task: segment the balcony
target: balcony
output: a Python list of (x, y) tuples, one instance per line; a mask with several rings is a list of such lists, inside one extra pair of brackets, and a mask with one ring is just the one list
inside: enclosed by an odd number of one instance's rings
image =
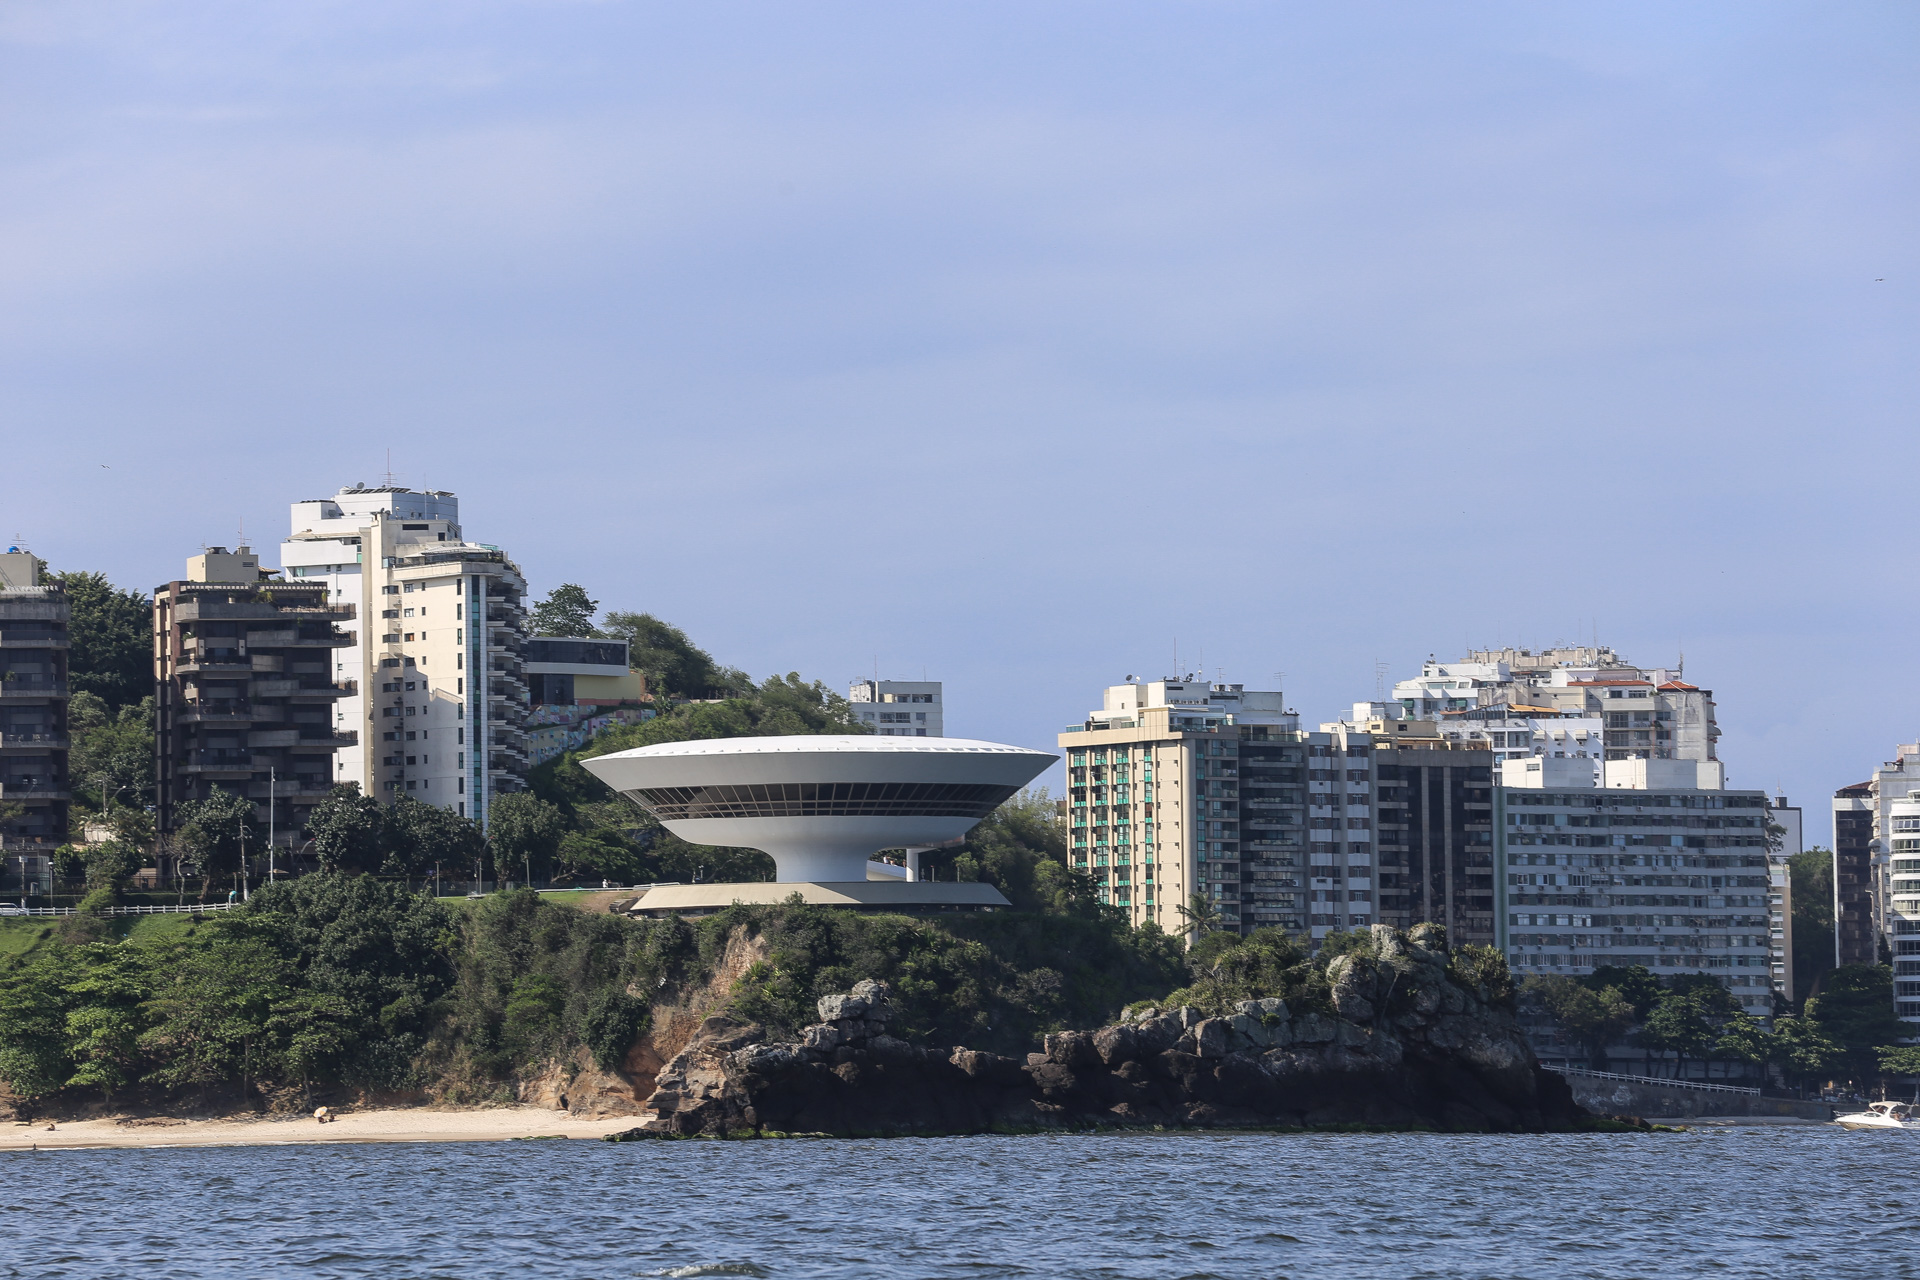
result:
[(185, 700), (175, 714), (175, 721), (182, 723), (247, 723), (254, 719), (255, 709), (249, 701), (227, 699), (203, 700)]
[(70, 791), (57, 787), (53, 779), (10, 779), (0, 778), (0, 802), (19, 802), (32, 801), (49, 802), (70, 800)]
[(68, 686), (66, 680), (50, 677), (6, 674), (0, 677), (0, 698), (42, 699), (68, 696)]
[(197, 773), (250, 773), (254, 767), (251, 751), (243, 748), (201, 748), (186, 751), (186, 758), (178, 766), (182, 772)]
[(304, 730), (288, 745), (299, 751), (332, 751), (341, 747), (349, 747), (357, 744), (357, 731), (350, 730), (315, 732)]
[(0, 648), (65, 649), (69, 647), (69, 636), (65, 630), (38, 628), (10, 627), (0, 631)]
[(68, 734), (63, 733), (41, 732), (0, 732), (0, 750), (66, 750), (69, 746)]
[(273, 621), (289, 617), (332, 621), (349, 620), (355, 617), (355, 606), (343, 602), (319, 606), (279, 606), (264, 602), (235, 602), (195, 599), (190, 597), (179, 602), (172, 611), (174, 620), (181, 623), (204, 621)]
[(237, 649), (194, 646), (184, 649), (174, 671), (181, 674), (199, 674), (213, 676), (240, 676), (250, 673), (253, 668), (251, 660)]

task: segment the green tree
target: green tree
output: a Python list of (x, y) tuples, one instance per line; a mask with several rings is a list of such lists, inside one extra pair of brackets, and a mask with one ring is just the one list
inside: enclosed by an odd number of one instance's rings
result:
[[(1920, 1047), (1890, 1045), (1881, 1047), (1878, 1052), (1880, 1069), (1883, 1075), (1893, 1077), (1920, 1077)], [(1920, 1087), (1916, 1087), (1916, 1101), (1920, 1101)]]
[(1612, 988), (1631, 1005), (1635, 1022), (1644, 1021), (1661, 999), (1665, 991), (1658, 978), (1644, 966), (1600, 966), (1577, 980), (1596, 992)]
[(1841, 1059), (1841, 1047), (1825, 1034), (1817, 1023), (1806, 1017), (1782, 1017), (1776, 1019), (1774, 1036), (1775, 1058), (1790, 1080), (1803, 1087), (1828, 1078)]
[(82, 963), (65, 985), (67, 1056), (75, 1068), (65, 1083), (68, 1087), (94, 1087), (109, 1095), (132, 1082), (139, 1064), (139, 1037), (145, 1027), (141, 1008), (149, 992), (151, 977), (146, 955), (138, 949), (111, 943), (94, 943), (80, 949)]
[(1792, 958), (1795, 991), (1804, 995), (1815, 990), (1821, 979), (1834, 968), (1835, 947), (1834, 918), (1833, 854), (1829, 849), (1815, 847), (1788, 859), (1792, 925)]
[(356, 782), (337, 786), (313, 808), (307, 825), (312, 837), (315, 855), (323, 871), (358, 874), (379, 871), (387, 855), (388, 841), (386, 810), (376, 801), (362, 794)]
[(69, 688), (99, 696), (111, 716), (123, 708), (137, 705), (153, 692), (152, 603), (144, 593), (118, 590), (100, 573), (77, 571), (52, 575), (63, 586), (69, 606)]
[(74, 948), (56, 947), (38, 954), (30, 964), (0, 976), (0, 1079), (15, 1093), (25, 1098), (37, 1098), (59, 1091), (73, 1074), (73, 1064), (68, 1052), (67, 1017), (69, 1006), (66, 987), (80, 960)]
[(646, 675), (649, 690), (657, 697), (696, 699), (712, 697), (717, 689), (732, 693), (721, 669), (708, 653), (694, 644), (684, 631), (647, 613), (609, 611), (605, 618), (604, 634), (628, 640), (630, 667)]
[(1680, 991), (1668, 993), (1654, 1008), (1640, 1028), (1637, 1037), (1641, 1045), (1657, 1052), (1673, 1054), (1676, 1060), (1676, 1075), (1684, 1076), (1688, 1059), (1704, 1059), (1717, 1037), (1715, 1025), (1708, 1019), (1706, 998), (1698, 991)]
[(260, 834), (254, 822), (254, 806), (248, 799), (215, 786), (205, 800), (184, 802), (176, 808), (176, 848), (197, 865), (203, 877), (201, 901), (211, 900), (217, 882), (225, 881), (239, 872), (244, 851), (260, 849)]
[(267, 938), (304, 978), (303, 987), (324, 999), (276, 1009), (276, 1016), (307, 1037), (308, 1052), (323, 1060), (332, 1052), (340, 1080), (383, 1088), (401, 1088), (412, 1082), (415, 1060), (424, 1048), (434, 1005), (452, 989), (459, 936), (447, 908), (430, 897), (366, 875), (305, 876), (258, 890), (247, 905), (211, 920), (204, 930), (213, 943), (241, 936)]
[(92, 794), (91, 804), (97, 811), (109, 802), (139, 807), (152, 802), (154, 777), (154, 703), (151, 695), (113, 713), (100, 695), (86, 691), (75, 692), (69, 703), (69, 773), (76, 792)]
[(1218, 908), (1201, 893), (1195, 892), (1186, 904), (1176, 904), (1175, 909), (1183, 921), (1190, 936), (1196, 939), (1205, 937), (1221, 928), (1221, 914)]
[(105, 840), (86, 846), (82, 852), (87, 884), (90, 889), (122, 890), (125, 884), (142, 866), (142, 858), (138, 850), (120, 840)]
[(1714, 1056), (1759, 1066), (1778, 1057), (1779, 1047), (1777, 1039), (1757, 1020), (1743, 1010), (1738, 1010), (1723, 1023), (1711, 1050)]
[(534, 635), (562, 637), (594, 637), (602, 634), (593, 624), (600, 603), (590, 598), (584, 588), (574, 583), (563, 583), (554, 589), (545, 600), (538, 602), (532, 611), (531, 630)]
[(478, 824), (447, 809), (404, 796), (385, 814), (385, 858), (380, 867), (384, 874), (404, 876), (427, 874), (435, 865), (463, 870), (474, 865), (484, 850), (485, 841)]
[(1839, 1049), (1838, 1069), (1856, 1085), (1866, 1085), (1878, 1076), (1878, 1049), (1905, 1036), (1907, 1029), (1895, 1014), (1891, 967), (1882, 965), (1844, 965), (1826, 974), (1820, 994), (1806, 1001), (1805, 1014)]
[(518, 867), (525, 866), (530, 876), (533, 864), (546, 865), (557, 849), (567, 828), (562, 813), (557, 807), (528, 792), (516, 792), (496, 797), (489, 808), (487, 835), (494, 852), (497, 878), (504, 883)]
[(155, 990), (143, 1009), (149, 1024), (138, 1042), (151, 1063), (143, 1079), (167, 1087), (212, 1085), (232, 1080), (252, 1081), (275, 1073), (278, 1062), (267, 1026), (275, 1008), (291, 998), (297, 977), (289, 960), (263, 936), (231, 933), (213, 945), (178, 944), (167, 948), (157, 970)]
[(1596, 990), (1575, 979), (1556, 975), (1528, 978), (1526, 985), (1568, 1040), (1584, 1049), (1594, 1070), (1606, 1070), (1606, 1048), (1625, 1035), (1638, 1021), (1633, 1004), (1615, 987), (1603, 987)]
[(1028, 788), (1009, 798), (968, 831), (960, 844), (921, 854), (921, 874), (927, 878), (985, 882), (998, 886), (1017, 910), (1095, 916), (1102, 910), (1092, 876), (1070, 868), (1068, 839), (1057, 818), (1056, 805), (1046, 788)]
[(609, 828), (600, 828), (585, 832), (568, 832), (559, 843), (555, 858), (567, 875), (576, 879), (590, 876), (613, 880), (618, 883), (636, 883), (645, 877), (646, 859), (639, 849), (619, 831)]

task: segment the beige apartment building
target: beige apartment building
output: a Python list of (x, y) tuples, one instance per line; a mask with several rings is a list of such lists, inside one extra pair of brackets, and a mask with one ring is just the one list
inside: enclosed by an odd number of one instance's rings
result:
[(292, 536), (281, 545), (284, 570), (293, 582), (323, 582), (331, 599), (355, 605), (361, 622), (351, 644), (336, 653), (336, 678), (356, 686), (337, 706), (338, 728), (357, 730), (357, 742), (338, 751), (334, 782), (357, 782), (365, 793), (390, 802), (405, 795), (484, 822), (493, 796), (523, 789), (528, 768), (525, 579), (499, 548), (464, 540), (453, 493), (354, 486), (325, 499), (292, 503)]
[(1302, 789), (1305, 745), (1280, 692), (1250, 692), (1238, 685), (1166, 679), (1109, 687), (1101, 710), (1058, 736), (1068, 765), (1067, 829), (1073, 867), (1093, 876), (1103, 901), (1125, 910), (1136, 927), (1152, 921), (1170, 932), (1186, 933), (1189, 919), (1179, 910), (1199, 894), (1218, 912), (1222, 925), (1244, 932), (1267, 925), (1299, 930), (1306, 926), (1303, 889), (1305, 814)]

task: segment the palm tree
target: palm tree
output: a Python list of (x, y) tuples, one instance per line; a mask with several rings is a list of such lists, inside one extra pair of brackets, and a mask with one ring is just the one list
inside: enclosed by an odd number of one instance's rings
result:
[(1200, 893), (1193, 893), (1188, 904), (1176, 905), (1176, 910), (1186, 922), (1191, 933), (1203, 934), (1220, 928), (1221, 917), (1219, 910)]

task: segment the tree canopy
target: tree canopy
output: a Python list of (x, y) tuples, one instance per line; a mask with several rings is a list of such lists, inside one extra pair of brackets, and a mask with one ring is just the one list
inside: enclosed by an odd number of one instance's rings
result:
[(255, 824), (253, 803), (249, 800), (215, 785), (206, 799), (181, 803), (175, 811), (175, 838), (177, 851), (198, 865), (203, 876), (202, 901), (208, 900), (213, 894), (216, 882), (238, 872), (244, 850), (260, 848), (260, 836)]
[(76, 692), (69, 702), (69, 774), (76, 792), (92, 792), (94, 808), (101, 808), (105, 801), (138, 807), (154, 802), (154, 701), (151, 694), (114, 712), (103, 697), (91, 691)]
[(1857, 964), (1838, 967), (1825, 976), (1820, 993), (1806, 1001), (1805, 1018), (1838, 1047), (1837, 1067), (1848, 1077), (1858, 1082), (1873, 1080), (1879, 1073), (1879, 1049), (1904, 1038), (1908, 1029), (1897, 1017), (1894, 1006), (1891, 966)]
[(1803, 995), (1815, 991), (1822, 977), (1834, 968), (1833, 855), (1829, 849), (1814, 847), (1788, 859), (1793, 937), (1794, 990)]
[(751, 681), (741, 682), (739, 673), (719, 667), (708, 653), (694, 644), (684, 631), (646, 612), (608, 611), (604, 621), (604, 634), (628, 640), (630, 667), (645, 674), (650, 691), (672, 698), (704, 699), (744, 692), (751, 687)]
[(600, 603), (590, 598), (584, 588), (575, 583), (562, 583), (534, 606), (531, 618), (532, 634), (559, 637), (595, 637), (603, 633), (593, 625)]
[(69, 606), (69, 689), (98, 696), (104, 703), (109, 716), (153, 694), (152, 599), (142, 592), (118, 590), (101, 573), (74, 571), (52, 575), (64, 588)]

